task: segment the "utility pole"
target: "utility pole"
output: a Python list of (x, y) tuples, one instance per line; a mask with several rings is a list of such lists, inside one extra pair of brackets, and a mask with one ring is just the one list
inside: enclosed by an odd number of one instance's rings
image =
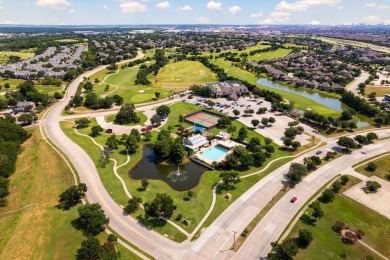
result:
[(237, 232), (235, 231), (233, 231), (234, 236), (234, 240), (233, 249), (235, 248), (235, 243), (236, 241), (235, 236)]

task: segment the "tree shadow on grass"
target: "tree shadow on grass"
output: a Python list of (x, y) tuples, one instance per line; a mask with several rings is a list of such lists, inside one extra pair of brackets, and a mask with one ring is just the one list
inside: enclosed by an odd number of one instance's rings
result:
[(314, 219), (309, 216), (305, 214), (301, 216), (300, 219), (301, 222), (306, 225), (313, 226), (314, 228), (316, 221)]
[(135, 218), (137, 218), (139, 224), (143, 227), (149, 230), (159, 227), (164, 227), (167, 223), (165, 220), (161, 219), (147, 217), (142, 215), (139, 215)]

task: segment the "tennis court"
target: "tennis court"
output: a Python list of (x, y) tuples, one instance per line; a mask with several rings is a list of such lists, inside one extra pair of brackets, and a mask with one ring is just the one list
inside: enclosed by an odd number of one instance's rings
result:
[(217, 125), (220, 118), (220, 117), (217, 116), (203, 111), (201, 111), (194, 114), (191, 114), (187, 116), (183, 119), (186, 119), (184, 120), (191, 124), (205, 127), (205, 128), (209, 129)]

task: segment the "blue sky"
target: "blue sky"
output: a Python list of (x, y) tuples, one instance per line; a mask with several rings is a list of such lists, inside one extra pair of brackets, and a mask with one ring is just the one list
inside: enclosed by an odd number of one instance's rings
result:
[(184, 24), (343, 24), (360, 23), (377, 24), (381, 23), (390, 24), (390, 0), (261, 0), (129, 0), (0, 0), (0, 24), (51, 24), (55, 25), (66, 24)]

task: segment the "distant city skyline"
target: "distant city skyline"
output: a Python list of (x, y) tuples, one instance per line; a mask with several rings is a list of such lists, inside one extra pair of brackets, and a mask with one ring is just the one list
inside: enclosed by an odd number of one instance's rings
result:
[(292, 24), (333, 25), (358, 23), (373, 24), (390, 24), (390, 2), (386, 0), (285, 0), (282, 1), (274, 0), (173, 0), (167, 1), (163, 0), (0, 0), (0, 24), (64, 25), (90, 25), (97, 24), (101, 25), (120, 24), (246, 24)]

